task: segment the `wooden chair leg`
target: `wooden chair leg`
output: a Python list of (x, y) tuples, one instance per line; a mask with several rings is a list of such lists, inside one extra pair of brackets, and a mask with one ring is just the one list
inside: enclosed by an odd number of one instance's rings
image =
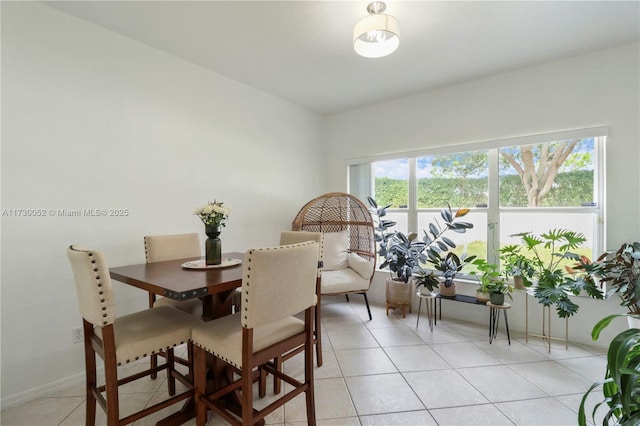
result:
[[(150, 367), (152, 368), (156, 368), (158, 364), (158, 355), (154, 354), (150, 356)], [(157, 372), (155, 372), (150, 375), (151, 380), (152, 378), (154, 381), (157, 377)]]
[(175, 360), (174, 349), (167, 349), (166, 352), (167, 374), (167, 379), (168, 393), (170, 396), (174, 396), (176, 392), (175, 379), (173, 375), (173, 371), (175, 370)]
[(317, 366), (319, 367), (323, 365), (321, 335), (322, 337), (321, 328), (321, 314), (320, 293), (318, 293), (318, 300), (314, 310), (314, 327), (314, 337), (316, 354), (316, 358)]
[[(105, 351), (104, 356), (106, 402), (107, 408), (106, 413), (108, 426), (114, 425), (118, 425), (119, 421), (119, 407), (118, 384), (117, 363), (114, 351)], [(105, 348), (115, 348), (115, 340), (112, 333), (105, 333), (103, 330), (103, 344)]]
[(242, 386), (242, 396), (241, 400), (242, 410), (242, 426), (253, 426), (253, 391), (252, 387), (253, 383), (252, 379), (252, 375), (249, 371), (248, 373), (243, 371), (242, 378), (243, 383)]
[(86, 403), (85, 422), (86, 426), (95, 426), (96, 414), (96, 399), (92, 391), (97, 387), (96, 368), (96, 356), (91, 346), (91, 336), (94, 334), (93, 325), (83, 320), (84, 336), (85, 368), (86, 372)]
[[(262, 398), (267, 395), (266, 394), (266, 388), (267, 372), (262, 368), (260, 368), (259, 373), (259, 397)], [(274, 376), (274, 380), (276, 379)], [(275, 389), (275, 384), (274, 387)]]
[(194, 380), (194, 362), (193, 345), (191, 341), (190, 340), (187, 344), (187, 355), (189, 364), (188, 367), (188, 374), (192, 381)]
[[(150, 356), (150, 368), (156, 368), (158, 364), (158, 355), (154, 354)], [(153, 293), (149, 292), (148, 294), (148, 298), (149, 308), (153, 308), (156, 299), (156, 295)], [(157, 377), (157, 372), (155, 372), (150, 375), (151, 380), (152, 378), (154, 381)]]
[(205, 426), (207, 419), (207, 408), (201, 400), (204, 396), (206, 392), (207, 373), (206, 368), (206, 353), (201, 347), (193, 346), (193, 353), (194, 375), (194, 397), (196, 412), (196, 426)]
[[(274, 394), (279, 394), (281, 391), (281, 380), (278, 378), (274, 376), (273, 390)], [(282, 359), (281, 357), (277, 357), (273, 359), (274, 363), (274, 366), (277, 371), (282, 371), (283, 364)]]
[[(308, 425), (316, 425), (315, 410), (314, 379), (313, 347), (313, 341), (312, 339), (314, 330), (308, 329), (304, 352), (305, 356), (305, 382), (308, 386), (305, 392), (306, 400), (307, 422)], [(312, 323), (310, 316), (312, 311), (308, 310), (305, 314), (306, 318), (305, 318), (307, 325)]]

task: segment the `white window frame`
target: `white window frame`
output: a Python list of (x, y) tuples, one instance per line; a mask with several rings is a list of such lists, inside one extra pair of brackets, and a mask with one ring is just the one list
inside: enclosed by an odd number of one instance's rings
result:
[(603, 252), (606, 239), (606, 224), (605, 151), (606, 138), (609, 132), (608, 127), (593, 127), (580, 129), (462, 144), (443, 146), (428, 149), (408, 151), (382, 155), (350, 159), (346, 161), (348, 181), (348, 192), (364, 200), (373, 193), (374, 179), (371, 167), (374, 162), (406, 158), (409, 162), (409, 203), (407, 209), (391, 209), (387, 211), (407, 213), (408, 229), (417, 232), (418, 212), (440, 211), (436, 209), (417, 209), (416, 158), (428, 155), (446, 154), (482, 150), (489, 150), (489, 202), (487, 208), (470, 206), (475, 211), (487, 211), (487, 261), (498, 264), (496, 252), (500, 242), (500, 215), (504, 212), (530, 212), (532, 208), (499, 207), (499, 176), (497, 164), (499, 160), (498, 148), (573, 139), (595, 138), (594, 190), (595, 206), (546, 208), (536, 206), (536, 212), (547, 213), (560, 210), (564, 213), (578, 212), (595, 214), (596, 220), (594, 224), (592, 255), (594, 257)]

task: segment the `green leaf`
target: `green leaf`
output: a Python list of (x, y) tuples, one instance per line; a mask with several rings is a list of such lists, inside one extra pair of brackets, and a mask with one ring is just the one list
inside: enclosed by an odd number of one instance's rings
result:
[(444, 221), (448, 223), (448, 222), (452, 222), (453, 218), (453, 216), (451, 210), (446, 208), (441, 210), (441, 215)]
[(593, 328), (591, 333), (592, 339), (593, 340), (595, 341), (599, 338), (600, 332), (610, 324), (612, 320), (618, 317), (624, 316), (626, 315), (620, 314), (613, 314), (615, 315), (610, 315), (600, 320)]
[(456, 248), (456, 244), (450, 239), (442, 235), (441, 240), (451, 248)]
[(435, 239), (436, 238), (437, 238), (440, 231), (438, 227), (434, 224), (433, 223), (429, 223), (429, 230)]

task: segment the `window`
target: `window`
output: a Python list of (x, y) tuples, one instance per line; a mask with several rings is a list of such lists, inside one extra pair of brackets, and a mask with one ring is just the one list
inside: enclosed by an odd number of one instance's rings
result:
[[(598, 128), (488, 142), (458, 147), (441, 148), (432, 152), (417, 152), (397, 158), (371, 159), (349, 165), (350, 191), (363, 199), (371, 195), (382, 205), (391, 205), (388, 214), (390, 219), (398, 222), (397, 229), (404, 232), (418, 230), (419, 235), (434, 218), (439, 219), (439, 210), (449, 204), (452, 208), (469, 207), (472, 211), (464, 220), (474, 224), (474, 228), (463, 234), (456, 234), (454, 240), (458, 245), (456, 252), (483, 257), (494, 263), (498, 261), (496, 252), (500, 246), (507, 244), (519, 244), (521, 240), (513, 234), (529, 231), (538, 234), (556, 228), (564, 228), (584, 234), (588, 240), (578, 253), (593, 258), (602, 251), (604, 239), (603, 201), (604, 175), (604, 143), (607, 129)], [(353, 187), (358, 187), (360, 192), (352, 192)]]

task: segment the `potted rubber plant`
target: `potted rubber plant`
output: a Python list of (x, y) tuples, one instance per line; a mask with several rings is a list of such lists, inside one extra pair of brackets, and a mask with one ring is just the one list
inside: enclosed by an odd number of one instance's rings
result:
[(438, 287), (441, 295), (447, 297), (453, 297), (456, 293), (456, 289), (454, 279), (461, 270), (476, 259), (476, 255), (468, 256), (464, 253), (459, 256), (452, 251), (448, 251), (443, 257), (441, 251), (429, 251), (427, 262), (432, 265), (434, 269), (440, 272)]
[(417, 233), (413, 232), (406, 234), (392, 229), (397, 223), (386, 218), (387, 210), (391, 205), (380, 207), (373, 197), (368, 197), (369, 209), (375, 222), (375, 240), (378, 245), (378, 253), (383, 259), (379, 269), (389, 269), (390, 275), (386, 282), (387, 312), (389, 308), (399, 307), (403, 309), (410, 305), (415, 291), (414, 287), (423, 286), (432, 292), (438, 284), (438, 279), (434, 273), (425, 269), (420, 265), (426, 263), (430, 257), (456, 248), (456, 244), (444, 234), (450, 231), (463, 234), (468, 229), (473, 228), (473, 224), (459, 220), (467, 214), (470, 210), (461, 208), (454, 212), (449, 205), (442, 209), (440, 213), (443, 222), (442, 226), (436, 219), (428, 224), (428, 230), (423, 230), (422, 238), (418, 237)]
[[(607, 355), (607, 365), (604, 380), (596, 382), (590, 387), (584, 395), (579, 406), (578, 421), (579, 426), (587, 426), (586, 402), (589, 395), (597, 388), (601, 386), (603, 400), (594, 406), (591, 417), (593, 424), (597, 424), (595, 418), (601, 406), (608, 410), (603, 415), (603, 426), (612, 424), (626, 426), (634, 426), (640, 424), (640, 328), (630, 328), (616, 335), (609, 344)], [(614, 318), (631, 315), (611, 315), (600, 320), (594, 327), (592, 331), (592, 337), (594, 341), (598, 339), (600, 333)]]

